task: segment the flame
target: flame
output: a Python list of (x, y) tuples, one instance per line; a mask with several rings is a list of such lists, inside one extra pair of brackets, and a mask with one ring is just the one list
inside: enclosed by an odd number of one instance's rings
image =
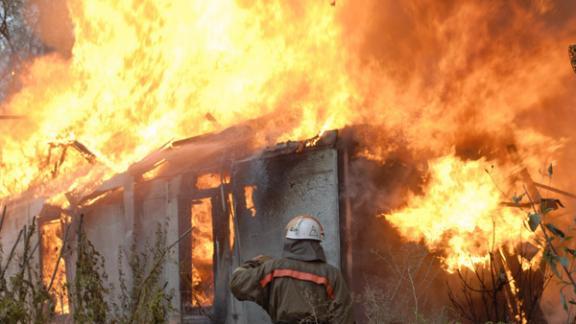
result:
[(233, 250), (235, 246), (235, 233), (236, 229), (235, 222), (236, 221), (235, 216), (235, 210), (234, 208), (235, 204), (234, 199), (232, 193), (229, 193), (228, 196), (227, 200), (228, 204), (227, 206), (228, 210), (228, 215), (229, 229), (228, 227), (229, 233), (228, 239), (229, 241), (229, 245), (230, 251), (234, 251)]
[(166, 160), (165, 159), (161, 159), (161, 160), (155, 163), (149, 170), (142, 174), (142, 179), (146, 181), (152, 180), (158, 177), (163, 170), (163, 168), (165, 165)]
[(213, 266), (214, 246), (212, 222), (212, 205), (210, 199), (206, 198), (193, 203), (191, 210), (192, 234), (191, 246), (192, 256), (192, 280), (191, 284), (192, 292), (192, 300), (188, 301), (194, 306), (208, 306), (212, 305), (214, 296), (214, 275)]
[(223, 184), (224, 183), (228, 183), (230, 182), (229, 177), (228, 175), (224, 175), (215, 173), (206, 173), (199, 176), (196, 181), (196, 188), (200, 190), (215, 188)]
[(56, 303), (55, 308), (56, 313), (61, 314), (68, 314), (70, 310), (69, 306), (67, 288), (67, 282), (65, 269), (66, 267), (64, 258), (58, 260), (63, 244), (61, 229), (61, 222), (57, 219), (43, 224), (41, 237), (42, 241), (42, 275), (44, 284), (48, 287), (52, 283), (52, 288), (50, 292), (54, 298)]
[[(20, 77), (21, 87), (1, 106), (5, 113), (26, 118), (2, 125), (0, 197), (15, 195), (30, 189), (37, 195), (51, 196), (70, 191), (89, 191), (114, 173), (119, 172), (170, 140), (217, 131), (244, 121), (261, 118), (257, 145), (264, 145), (279, 141), (309, 138), (330, 128), (362, 123), (378, 126), (379, 134), (402, 135), (408, 148), (426, 156), (438, 156), (470, 134), (493, 134), (520, 141), (527, 137), (540, 138), (524, 146), (542, 148), (556, 142), (529, 122), (522, 122), (531, 111), (546, 108), (546, 102), (568, 103), (566, 81), (566, 46), (558, 47), (576, 28), (576, 21), (562, 18), (563, 28), (553, 33), (545, 28), (549, 16), (561, 11), (560, 5), (540, 0), (523, 6), (513, 2), (499, 5), (475, 2), (444, 6), (432, 1), (410, 2), (362, 0), (331, 3), (324, 1), (295, 2), (250, 0), (168, 1), (64, 0), (73, 28), (73, 45), (69, 53), (53, 52), (34, 60)], [(67, 144), (80, 143), (95, 156), (91, 164), (82, 152), (70, 150), (63, 154), (61, 144), (54, 153), (59, 158), (47, 159), (50, 143)], [(380, 146), (368, 136), (361, 144), (368, 146)], [(493, 24), (509, 21), (495, 32)], [(61, 159), (57, 174), (51, 171)]]
[[(509, 284), (509, 286), (505, 293), (511, 295), (506, 298), (508, 305), (511, 314), (514, 314), (516, 322), (523, 324), (527, 324), (527, 320), (523, 305), (523, 301), (519, 296), (520, 290), (512, 272), (507, 262), (503, 261), (502, 265), (506, 279)], [(502, 260), (506, 260), (505, 256), (501, 249), (498, 249), (498, 256)]]
[(244, 191), (245, 205), (246, 209), (252, 217), (256, 217), (256, 209), (254, 201), (254, 192), (257, 188), (257, 186), (255, 185), (246, 185), (248, 186), (244, 186)]
[[(350, 80), (345, 72), (345, 53), (338, 49), (339, 30), (334, 9), (325, 2), (310, 2), (305, 9), (279, 1), (272, 3), (224, 0), (212, 1), (98, 1), (68, 0), (67, 5), (73, 26), (74, 43), (69, 60), (55, 53), (36, 59), (21, 80), (23, 87), (2, 108), (27, 118), (1, 137), (3, 175), (0, 181), (0, 196), (14, 195), (32, 187), (42, 187), (38, 194), (52, 194), (85, 186), (89, 189), (113, 173), (124, 170), (130, 165), (169, 140), (202, 134), (275, 112), (282, 105), (289, 110), (283, 123), (289, 126), (267, 140), (273, 141), (284, 134), (292, 139), (310, 137), (317, 134), (329, 114), (316, 108), (322, 106), (345, 111), (347, 98), (352, 95)], [(70, 137), (96, 152), (98, 163), (90, 165), (76, 152), (68, 153), (58, 176), (53, 180), (45, 161), (49, 143), (57, 139)], [(321, 68), (310, 60), (310, 53), (318, 53), (327, 64)]]
[[(217, 131), (248, 120), (259, 119), (256, 144), (261, 146), (280, 141), (309, 138), (330, 128), (363, 123), (378, 129), (359, 141), (361, 153), (371, 159), (383, 162), (394, 148), (401, 146), (423, 161), (435, 156), (430, 162), (430, 177), (422, 195), (413, 196), (406, 207), (386, 216), (409, 241), (421, 241), (440, 254), (449, 270), (485, 263), (487, 253), (497, 248), (512, 248), (524, 234), (520, 211), (499, 206), (504, 197), (481, 168), (488, 158), (464, 161), (446, 153), (457, 144), (468, 150), (467, 140), (480, 138), (482, 150), (472, 145), (478, 156), (490, 156), (485, 149), (495, 147), (506, 141), (517, 143), (532, 170), (546, 158), (571, 167), (569, 152), (560, 143), (572, 141), (574, 118), (573, 76), (566, 60), (566, 46), (576, 31), (576, 20), (565, 13), (574, 12), (574, 3), (544, 0), (495, 2), (481, 1), (458, 2), (371, 0), (344, 1), (220, 0), (140, 0), (65, 0), (73, 27), (74, 44), (69, 53), (52, 52), (33, 61), (21, 75), (18, 90), (0, 107), (4, 114), (26, 117), (1, 124), (0, 198), (34, 189), (34, 194), (53, 197), (49, 201), (66, 204), (65, 192), (88, 192), (112, 174), (121, 171), (170, 140)], [(195, 246), (198, 268), (192, 270), (195, 283), (213, 282), (199, 265), (209, 265), (212, 245), (199, 241)], [(209, 241), (209, 201), (192, 207), (196, 235)], [(402, 138), (401, 142), (388, 145), (384, 138)], [(162, 170), (160, 166), (143, 177), (149, 179)]]
[(514, 249), (517, 244), (530, 239), (533, 235), (526, 227), (524, 221), (525, 213), (517, 208), (504, 207), (500, 204), (507, 199), (490, 176), (486, 174), (487, 160), (464, 161), (452, 155), (429, 161), (429, 178), (424, 190), (425, 194), (413, 196), (406, 207), (385, 216), (400, 232), (407, 240), (415, 242), (424, 242), (429, 249), (440, 253), (447, 270), (452, 272), (463, 267), (473, 268), (489, 261), (489, 253), (501, 248)]

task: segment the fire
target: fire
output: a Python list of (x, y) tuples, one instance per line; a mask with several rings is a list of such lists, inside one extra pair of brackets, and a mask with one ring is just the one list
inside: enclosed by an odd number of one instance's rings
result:
[(56, 303), (55, 310), (58, 314), (65, 314), (69, 313), (69, 309), (66, 274), (65, 269), (66, 267), (64, 258), (59, 258), (63, 244), (61, 226), (61, 221), (57, 219), (43, 224), (42, 227), (42, 275), (44, 284), (48, 287), (51, 285), (51, 293), (54, 298)]
[(230, 251), (233, 251), (235, 243), (235, 233), (236, 229), (235, 222), (236, 221), (235, 216), (234, 205), (234, 201), (232, 193), (229, 193), (228, 196), (227, 200), (228, 204), (227, 207), (229, 212), (228, 213), (229, 229), (228, 227), (229, 233), (228, 239), (229, 241), (229, 245)]
[(224, 175), (215, 173), (207, 173), (198, 177), (196, 181), (196, 188), (201, 190), (204, 189), (216, 188), (224, 183), (226, 183), (230, 182), (229, 177), (228, 175)]
[(452, 271), (464, 267), (472, 268), (489, 260), (489, 253), (502, 248), (513, 249), (518, 243), (527, 241), (532, 235), (524, 223), (525, 213), (516, 208), (502, 207), (501, 202), (512, 199), (504, 196), (492, 178), (486, 173), (487, 161), (483, 160), (471, 161), (464, 161), (452, 155), (430, 161), (430, 175), (424, 190), (425, 194), (413, 196), (406, 207), (385, 216), (400, 232), (408, 241), (423, 242), (431, 250), (439, 253), (448, 271)]
[[(2, 173), (0, 196), (15, 195), (34, 186), (39, 193), (47, 195), (84, 187), (93, 188), (94, 183), (120, 171), (170, 140), (202, 134), (275, 112), (281, 107), (287, 111), (280, 115), (285, 128), (263, 140), (273, 142), (284, 134), (291, 139), (310, 137), (318, 133), (328, 117), (328, 112), (316, 108), (326, 107), (334, 111), (346, 110), (348, 98), (353, 94), (350, 80), (345, 72), (346, 53), (339, 50), (339, 32), (333, 7), (322, 1), (308, 3), (304, 10), (281, 1), (273, 2), (219, 0), (215, 1), (122, 1), (112, 0), (100, 1), (66, 0), (73, 26), (74, 42), (70, 59), (54, 53), (33, 61), (22, 80), (23, 88), (6, 102), (3, 109), (27, 117), (0, 137)], [(45, 165), (49, 145), (71, 137), (96, 154), (91, 165), (80, 152), (67, 152), (57, 176), (50, 174), (51, 165)], [(326, 65), (320, 67), (312, 60), (313, 56), (321, 56)]]
[(191, 209), (192, 237), (191, 241), (192, 261), (192, 288), (192, 300), (188, 301), (194, 306), (208, 306), (212, 305), (214, 296), (214, 274), (213, 267), (214, 247), (212, 223), (212, 205), (209, 198), (198, 201), (199, 202), (193, 204)]
[[(570, 2), (534, 1), (485, 2), (481, 1), (457, 2), (369, 0), (348, 1), (178, 0), (65, 0), (72, 26), (73, 46), (35, 59), (21, 75), (18, 89), (0, 108), (4, 114), (25, 117), (2, 123), (0, 142), (0, 199), (30, 190), (63, 206), (67, 192), (88, 192), (114, 173), (125, 171), (127, 167), (170, 140), (204, 134), (257, 118), (256, 145), (264, 146), (279, 141), (311, 138), (327, 129), (365, 123), (378, 130), (359, 141), (365, 156), (384, 161), (391, 151), (382, 138), (400, 138), (399, 144), (422, 160), (443, 154), (452, 147), (476, 138), (488, 143), (474, 153), (480, 156), (504, 140), (517, 143), (532, 164), (540, 163), (541, 155), (569, 166), (567, 153), (557, 146), (557, 137), (571, 136), (573, 121), (573, 78), (566, 64), (566, 45), (576, 30), (576, 21), (565, 13), (574, 11)], [(523, 226), (523, 214), (517, 209), (500, 207), (501, 200), (507, 200), (483, 170), (485, 159), (463, 161), (451, 155), (430, 161), (430, 177), (422, 195), (413, 196), (406, 207), (386, 216), (409, 241), (421, 241), (443, 256), (448, 270), (482, 263), (493, 249), (512, 248), (519, 239), (529, 235)], [(203, 200), (192, 208), (193, 238), (193, 286), (210, 292), (212, 262), (211, 201)], [(162, 163), (142, 177), (149, 180), (162, 171)], [(210, 305), (210, 297), (199, 294), (199, 305)]]
[[(543, 0), (529, 5), (501, 4), (501, 10), (489, 4), (474, 2), (444, 7), (433, 1), (420, 3), (366, 0), (331, 3), (324, 1), (293, 2), (289, 1), (233, 0), (198, 1), (180, 0), (156, 1), (64, 0), (66, 4), (74, 41), (72, 47), (37, 58), (20, 77), (21, 88), (2, 105), (3, 112), (26, 118), (2, 124), (0, 197), (15, 195), (30, 189), (37, 195), (65, 197), (62, 193), (73, 191), (88, 192), (102, 181), (171, 140), (220, 130), (247, 120), (260, 119), (256, 145), (265, 145), (279, 141), (309, 138), (328, 129), (363, 123), (378, 127), (380, 134), (402, 135), (408, 149), (426, 156), (435, 155), (471, 134), (501, 134), (522, 140), (528, 134), (538, 134), (544, 139), (535, 146), (549, 146), (549, 136), (533, 130), (534, 126), (519, 127), (523, 116), (549, 102), (566, 102), (565, 75), (566, 46), (557, 47), (576, 26), (575, 21), (566, 21), (564, 30), (551, 33), (532, 21), (542, 21), (555, 10), (554, 5)], [(510, 22), (507, 28), (495, 34), (491, 25), (499, 19)], [(159, 165), (143, 179), (153, 178), (163, 167)], [(359, 144), (379, 146), (369, 137)], [(536, 26), (528, 32), (524, 26)]]
[(254, 200), (254, 191), (257, 189), (255, 185), (248, 185), (244, 187), (245, 206), (247, 210), (252, 217), (256, 217), (256, 212)]

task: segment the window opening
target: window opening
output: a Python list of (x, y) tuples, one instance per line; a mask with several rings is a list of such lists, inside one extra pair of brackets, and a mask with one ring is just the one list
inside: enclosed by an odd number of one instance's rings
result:
[(43, 222), (41, 233), (42, 249), (42, 272), (43, 282), (47, 288), (50, 284), (54, 275), (52, 287), (50, 292), (56, 301), (55, 310), (57, 314), (69, 314), (69, 306), (68, 293), (66, 288), (67, 284), (65, 259), (62, 258), (58, 261), (63, 245), (62, 225), (59, 219)]
[(190, 302), (193, 307), (207, 307), (212, 306), (214, 299), (214, 275), (213, 268), (214, 246), (212, 212), (212, 206), (210, 198), (204, 198), (193, 202), (191, 208), (191, 220), (192, 230), (191, 235), (192, 267), (191, 298)]

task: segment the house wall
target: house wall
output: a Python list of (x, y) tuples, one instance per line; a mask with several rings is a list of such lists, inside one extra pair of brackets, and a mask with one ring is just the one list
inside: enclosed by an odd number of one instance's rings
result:
[[(130, 251), (131, 238), (128, 234), (131, 225), (126, 222), (124, 206), (120, 195), (114, 195), (115, 197), (106, 198), (90, 208), (83, 210), (84, 214), (83, 227), (87, 237), (91, 242), (98, 253), (100, 253), (104, 260), (104, 270), (108, 278), (106, 283), (110, 290), (110, 299), (107, 301), (118, 303), (120, 294), (119, 277), (119, 261), (121, 256), (122, 270), (127, 274), (128, 264), (128, 257), (125, 252)], [(121, 248), (124, 252), (121, 255)]]
[[(326, 235), (323, 245), (328, 263), (340, 268), (340, 239), (337, 150), (329, 148), (244, 161), (237, 164), (233, 174), (234, 192), (237, 204), (236, 209), (240, 249), (239, 253), (240, 263), (258, 255), (281, 256), (286, 225), (290, 219), (301, 214), (309, 214), (318, 218), (323, 225)], [(268, 315), (256, 304), (249, 302), (243, 302), (238, 305), (231, 302), (227, 323), (271, 323)], [(254, 186), (253, 202), (246, 201), (245, 186)], [(256, 210), (247, 209), (252, 202)]]
[[(145, 183), (135, 185), (136, 199), (135, 203), (136, 217), (136, 240), (138, 249), (143, 252), (150, 251), (158, 237), (157, 230), (163, 231), (165, 235), (165, 246), (168, 246), (178, 241), (179, 237), (178, 230), (178, 218), (179, 214), (178, 201), (181, 179), (181, 175), (171, 179), (159, 179)], [(180, 306), (179, 268), (178, 259), (179, 251), (176, 243), (170, 250), (163, 268), (163, 275), (161, 279), (163, 282), (167, 282), (166, 291), (172, 294), (172, 307), (177, 311), (172, 314), (170, 320), (177, 322), (180, 318), (179, 314)]]
[[(105, 260), (105, 270), (108, 277), (107, 281), (111, 289), (110, 294), (110, 301), (118, 302), (120, 296), (119, 265), (118, 261), (121, 255), (122, 270), (126, 275), (125, 279), (128, 286), (132, 285), (131, 269), (129, 265), (131, 253), (146, 253), (150, 255), (157, 238), (157, 231), (162, 230), (166, 236), (165, 243), (166, 247), (178, 240), (178, 196), (180, 181), (180, 176), (170, 179), (160, 179), (139, 183), (129, 182), (88, 208), (83, 209), (84, 215), (84, 227), (88, 238)], [(164, 266), (161, 282), (167, 282), (166, 291), (172, 294), (172, 307), (176, 310), (170, 318), (170, 322), (178, 322), (180, 301), (179, 288), (178, 245), (171, 248)], [(148, 259), (148, 268), (154, 260)]]
[[(329, 147), (298, 153), (277, 154), (265, 157), (259, 157), (235, 163), (230, 171), (232, 183), (202, 191), (200, 195), (208, 195), (215, 207), (213, 217), (215, 248), (215, 287), (216, 297), (212, 315), (218, 317), (217, 322), (236, 323), (270, 323), (268, 316), (256, 304), (239, 302), (230, 294), (228, 286), (232, 270), (244, 261), (260, 254), (280, 257), (285, 224), (294, 216), (305, 213), (316, 216), (324, 224), (326, 239), (323, 243), (329, 264), (340, 267), (340, 236), (338, 188), (338, 151)], [(120, 295), (118, 263), (121, 249), (125, 252), (121, 257), (122, 270), (127, 276), (127, 284), (132, 284), (129, 263), (129, 254), (133, 252), (143, 252), (154, 245), (159, 224), (166, 232), (166, 246), (179, 241), (180, 234), (189, 228), (181, 224), (182, 217), (189, 217), (189, 203), (200, 193), (190, 181), (195, 173), (189, 169), (180, 174), (167, 178), (159, 178), (149, 181), (135, 180), (134, 176), (126, 175), (118, 186), (107, 188), (102, 198), (74, 213), (75, 215), (84, 214), (84, 228), (89, 239), (105, 261), (105, 269), (110, 287), (110, 302), (117, 302)], [(167, 282), (167, 291), (173, 294), (172, 305), (175, 310), (170, 318), (170, 322), (181, 322), (180, 299), (180, 244), (175, 244), (171, 249), (164, 267), (163, 280)], [(39, 200), (12, 206), (0, 236), (0, 241), (5, 245), (16, 237), (20, 228), (42, 209), (43, 201)], [(244, 186), (254, 186), (253, 204), (255, 209), (247, 210)], [(230, 250), (229, 213), (233, 211), (235, 218), (234, 234), (235, 240), (234, 249)], [(75, 257), (73, 253), (68, 255), (67, 268), (69, 280), (73, 279)], [(205, 316), (192, 316), (193, 323), (207, 321)], [(233, 202), (228, 201), (233, 195)]]
[[(32, 199), (19, 201), (9, 204), (3, 224), (0, 233), (0, 243), (3, 249), (2, 268), (6, 265), (8, 257), (12, 248), (17, 241), (19, 233), (25, 226), (29, 227), (32, 223), (34, 218), (39, 215), (44, 205), (44, 199)], [(6, 271), (6, 277), (11, 277), (18, 269), (16, 256), (20, 257), (24, 251), (23, 246), (24, 235), (22, 236), (15, 250), (14, 258), (10, 264)], [(35, 256), (31, 260), (36, 267), (39, 263), (39, 248), (34, 251)], [(32, 248), (37, 245), (39, 236), (36, 234), (32, 237), (31, 244)], [(36, 223), (36, 233), (38, 229), (38, 223)]]

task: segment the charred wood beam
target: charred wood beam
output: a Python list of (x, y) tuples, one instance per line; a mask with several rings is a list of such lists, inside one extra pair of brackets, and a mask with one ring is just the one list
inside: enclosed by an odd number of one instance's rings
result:
[(61, 147), (65, 148), (70, 147), (74, 149), (82, 155), (88, 162), (92, 163), (96, 162), (97, 158), (97, 156), (89, 149), (83, 144), (80, 142), (76, 140), (69, 140), (71, 141), (57, 142), (49, 142), (50, 148)]
[(521, 168), (519, 172), (515, 175), (527, 186), (527, 192), (531, 197), (533, 201), (538, 202), (542, 199), (540, 192), (538, 191), (530, 174), (527, 169), (522, 162), (522, 160), (515, 145), (508, 145), (507, 149), (513, 163)]
[(65, 232), (65, 234), (61, 248), (59, 252), (59, 255), (57, 259), (56, 264), (53, 271), (51, 275), (51, 278), (49, 284), (47, 288), (48, 292), (52, 289), (55, 278), (58, 271), (58, 268), (64, 254), (64, 251), (67, 246), (69, 236), (69, 232), (72, 225), (71, 224), (67, 224)]
[(62, 150), (59, 159), (55, 162), (51, 171), (52, 177), (55, 178), (58, 174), (61, 167), (65, 160), (68, 148), (71, 148), (75, 150), (87, 161), (91, 164), (93, 164), (99, 160), (95, 154), (83, 144), (76, 140), (70, 140), (68, 141), (61, 141), (49, 142), (49, 147), (46, 165), (49, 165), (52, 157), (52, 153), (53, 149), (58, 148), (62, 148)]
[(562, 202), (558, 199), (550, 198), (544, 198), (539, 201), (527, 202), (523, 203), (517, 202), (501, 202), (500, 204), (501, 206), (510, 207), (531, 208), (535, 205), (539, 205), (542, 210), (550, 209), (551, 210), (556, 210), (560, 208), (560, 207), (564, 208), (565, 207)]
[(532, 207), (532, 203), (527, 202), (525, 203), (506, 202), (505, 202), (501, 202), (500, 205), (506, 207), (515, 207), (524, 208), (528, 208)]
[(72, 147), (78, 151), (87, 161), (93, 164), (97, 159), (96, 155), (92, 152), (84, 145), (75, 139), (70, 145)]
[(571, 193), (566, 191), (561, 190), (550, 186), (535, 182), (534, 181), (534, 185), (537, 187), (544, 189), (560, 194), (571, 198), (576, 199), (576, 194)]
[(0, 233), (1, 231), (2, 230), (5, 218), (6, 217), (7, 205), (4, 205), (1, 218), (0, 221)]
[[(576, 200), (576, 195), (569, 192), (536, 182), (532, 178), (526, 168), (523, 164), (515, 145), (508, 146), (508, 151), (514, 163), (522, 168), (520, 170), (516, 175), (519, 179), (524, 181), (526, 193), (531, 201), (527, 203), (511, 202), (503, 202), (500, 204), (504, 206), (529, 208), (536, 205), (540, 205), (540, 210), (548, 210), (546, 209), (556, 210), (564, 206), (559, 199), (543, 198), (538, 188), (543, 189), (563, 195)], [(576, 46), (573, 50), (576, 51)]]

